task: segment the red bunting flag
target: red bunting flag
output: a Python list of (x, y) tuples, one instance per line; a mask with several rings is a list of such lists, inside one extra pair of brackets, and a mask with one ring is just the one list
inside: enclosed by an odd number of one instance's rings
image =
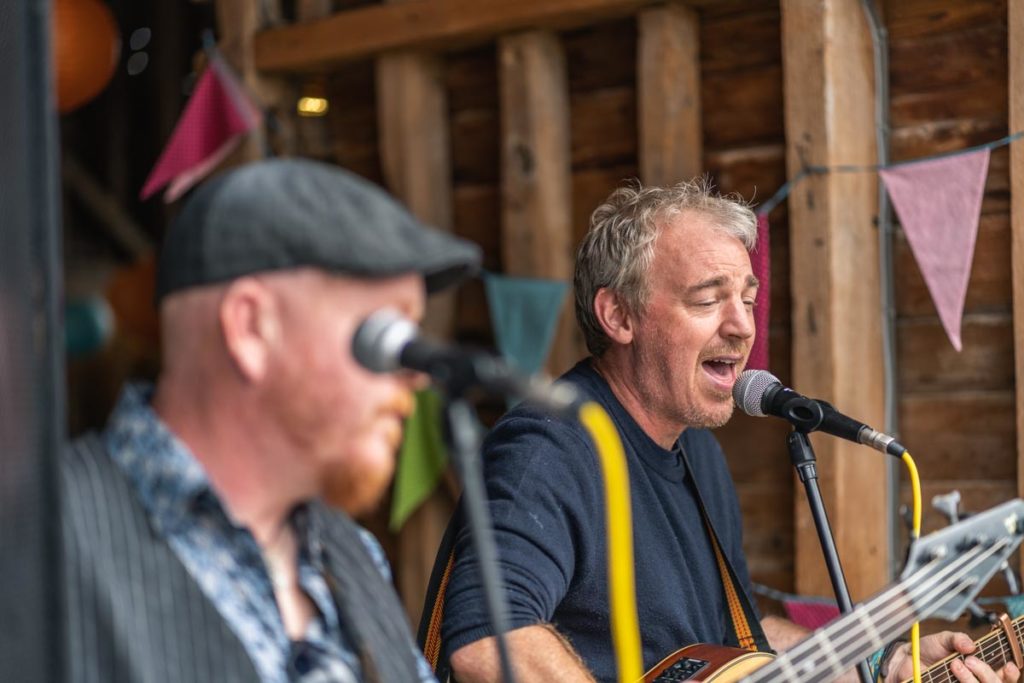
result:
[(770, 281), (771, 277), (770, 256), (769, 222), (766, 214), (757, 214), (758, 233), (756, 246), (750, 255), (753, 274), (759, 280), (760, 285), (756, 298), (754, 312), (756, 334), (746, 368), (768, 370), (769, 364)]
[(839, 616), (839, 609), (835, 604), (817, 601), (793, 599), (784, 601), (783, 604), (788, 618), (795, 623), (806, 628), (813, 630), (817, 629)]
[(202, 75), (177, 124), (168, 143), (146, 181), (140, 195), (144, 200), (164, 186), (170, 184), (164, 196), (166, 202), (173, 202), (215, 168), (239, 143), (243, 135), (259, 125), (262, 113), (246, 94), (237, 79), (223, 59), (214, 55)]
[(958, 351), (962, 349), (961, 326), (990, 154), (989, 148), (979, 151), (917, 162), (902, 164), (880, 171), (907, 238), (936, 307), (940, 319), (954, 348)]

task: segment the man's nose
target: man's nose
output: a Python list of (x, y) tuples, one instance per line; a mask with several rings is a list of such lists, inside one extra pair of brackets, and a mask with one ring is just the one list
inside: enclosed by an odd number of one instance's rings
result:
[(753, 310), (744, 303), (742, 299), (738, 299), (727, 306), (722, 326), (723, 336), (745, 339), (753, 337), (755, 333)]

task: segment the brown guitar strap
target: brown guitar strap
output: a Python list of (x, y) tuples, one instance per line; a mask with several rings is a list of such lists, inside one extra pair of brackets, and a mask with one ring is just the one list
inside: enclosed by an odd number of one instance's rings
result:
[(680, 454), (711, 541), (722, 581), (725, 595), (738, 647), (752, 651), (773, 652), (761, 628), (749, 598), (740, 583), (736, 574), (721, 547), (717, 534), (711, 521), (698, 486), (696, 477), (681, 443), (679, 443)]
[(758, 650), (754, 637), (735, 586), (733, 582), (727, 562), (720, 548), (715, 534), (705, 514), (705, 522), (707, 526), (721, 576), (734, 630), (738, 641), (739, 647), (752, 651)]

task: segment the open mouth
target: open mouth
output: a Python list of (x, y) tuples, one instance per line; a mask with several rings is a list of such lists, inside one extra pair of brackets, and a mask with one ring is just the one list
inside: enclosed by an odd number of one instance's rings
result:
[(726, 356), (721, 356), (708, 359), (702, 362), (702, 366), (707, 374), (717, 383), (730, 388), (735, 381), (737, 368), (740, 361), (740, 357)]

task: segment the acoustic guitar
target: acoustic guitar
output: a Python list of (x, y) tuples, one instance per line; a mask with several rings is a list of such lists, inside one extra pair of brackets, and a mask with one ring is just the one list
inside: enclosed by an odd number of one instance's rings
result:
[[(777, 656), (722, 646), (701, 644), (684, 647), (665, 658), (644, 675), (643, 683), (675, 683), (682, 681), (773, 683), (810, 683), (832, 681), (908, 629), (913, 622), (935, 615), (953, 622), (1018, 545), (1024, 534), (1024, 501), (1015, 499), (917, 540), (899, 581)], [(1023, 617), (979, 640), (977, 656), (997, 668), (1019, 656)], [(956, 654), (935, 664), (922, 674), (923, 681), (955, 681), (948, 668)]]

